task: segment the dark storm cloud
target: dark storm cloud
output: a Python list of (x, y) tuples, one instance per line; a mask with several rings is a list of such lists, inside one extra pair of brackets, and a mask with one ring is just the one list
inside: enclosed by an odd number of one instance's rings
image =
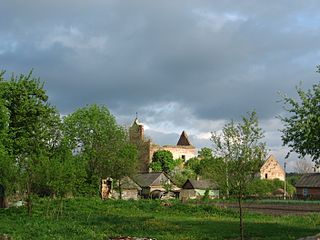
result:
[[(111, 1), (101, 0), (87, 1), (83, 0), (55, 1), (32, 0), (26, 1), (2, 1), (0, 11), (0, 68), (10, 72), (22, 73), (34, 68), (34, 74), (46, 82), (46, 86), (52, 103), (58, 107), (63, 114), (71, 112), (76, 108), (92, 103), (107, 104), (116, 115), (133, 116), (137, 111), (152, 123), (167, 120), (178, 126), (191, 124), (185, 114), (193, 115), (197, 119), (211, 120), (236, 118), (255, 108), (262, 119), (270, 119), (281, 111), (281, 105), (276, 103), (279, 98), (277, 92), (281, 91), (293, 95), (295, 90), (294, 86), (303, 80), (303, 86), (307, 88), (318, 79), (315, 69), (319, 56), (320, 19), (318, 12), (320, 5), (318, 1), (150, 1)], [(161, 108), (161, 115), (153, 108)]]

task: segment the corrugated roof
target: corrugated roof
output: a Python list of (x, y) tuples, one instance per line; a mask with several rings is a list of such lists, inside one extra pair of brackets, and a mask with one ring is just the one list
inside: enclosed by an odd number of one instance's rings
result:
[(188, 181), (189, 181), (189, 182), (195, 190), (196, 189), (200, 189), (204, 190), (209, 189), (219, 189), (218, 185), (212, 181), (210, 180), (190, 180), (190, 179), (183, 185), (186, 185)]
[(304, 174), (296, 184), (295, 186), (298, 187), (315, 187), (320, 188), (320, 173), (307, 173), (309, 174)]

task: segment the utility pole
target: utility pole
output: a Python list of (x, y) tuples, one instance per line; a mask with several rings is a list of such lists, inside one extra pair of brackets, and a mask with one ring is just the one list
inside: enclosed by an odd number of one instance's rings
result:
[(286, 198), (286, 164), (287, 164), (285, 160), (284, 165), (284, 194), (283, 197), (285, 201)]

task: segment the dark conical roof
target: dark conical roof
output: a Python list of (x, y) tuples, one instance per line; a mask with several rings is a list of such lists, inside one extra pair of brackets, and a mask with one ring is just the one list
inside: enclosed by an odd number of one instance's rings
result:
[(177, 144), (179, 146), (192, 146), (192, 144), (191, 144), (185, 131), (184, 130), (181, 134)]

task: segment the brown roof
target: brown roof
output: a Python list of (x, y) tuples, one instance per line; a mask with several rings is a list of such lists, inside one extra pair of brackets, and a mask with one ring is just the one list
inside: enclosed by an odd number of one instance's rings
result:
[(181, 134), (177, 144), (179, 146), (190, 146), (193, 144), (191, 144), (185, 131), (184, 130)]
[(218, 185), (215, 183), (209, 180), (192, 180), (188, 179), (186, 183), (184, 184), (182, 188), (185, 189), (199, 189), (203, 190), (210, 189), (219, 189)]
[(304, 174), (296, 184), (295, 186), (298, 187), (313, 187), (320, 188), (320, 173), (307, 173), (309, 174)]

